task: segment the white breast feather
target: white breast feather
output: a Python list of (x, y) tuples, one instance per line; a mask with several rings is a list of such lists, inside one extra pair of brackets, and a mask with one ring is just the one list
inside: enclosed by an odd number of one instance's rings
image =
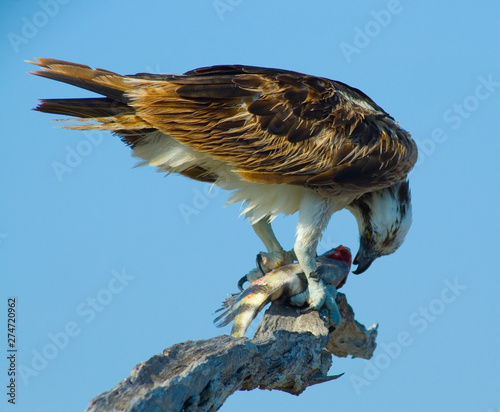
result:
[(292, 214), (298, 211), (304, 196), (311, 193), (311, 190), (298, 186), (275, 184), (266, 184), (243, 181), (228, 163), (213, 158), (178, 142), (173, 138), (160, 132), (151, 132), (133, 149), (133, 156), (143, 159), (137, 166), (148, 165), (155, 167), (160, 171), (178, 173), (195, 166), (201, 166), (219, 177), (216, 184), (222, 188), (233, 192), (227, 204), (242, 202), (245, 208), (242, 212), (251, 222), (255, 223), (268, 215), (273, 219), (282, 213), (286, 215)]

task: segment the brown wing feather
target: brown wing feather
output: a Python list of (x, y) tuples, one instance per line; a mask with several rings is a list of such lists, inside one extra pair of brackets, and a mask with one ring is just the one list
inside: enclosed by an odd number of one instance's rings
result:
[[(297, 184), (326, 190), (340, 186), (350, 186), (353, 191), (386, 186), (405, 177), (416, 161), (416, 147), (412, 139), (375, 103), (359, 91), (341, 83), (292, 72), (241, 66), (224, 66), (197, 70), (165, 82), (139, 82), (130, 95), (139, 116), (162, 131), (191, 147), (232, 164), (245, 179), (258, 182)], [(184, 112), (169, 116), (172, 105), (182, 105)]]
[[(94, 71), (86, 66), (78, 65), (67, 67), (70, 63), (41, 59), (38, 64), (47, 71), (36, 74), (77, 85), (102, 94), (134, 109), (134, 113), (125, 110), (108, 117), (94, 117), (103, 125), (80, 125), (73, 128), (100, 128), (118, 131), (154, 128), (197, 150), (228, 163), (246, 180), (265, 183), (297, 184), (324, 191), (348, 190), (354, 193), (377, 189), (403, 179), (413, 166), (417, 156), (416, 145), (407, 132), (400, 128), (391, 117), (363, 93), (342, 83), (289, 71), (245, 66), (220, 66), (197, 69), (182, 75), (153, 75), (143, 74), (124, 76), (98, 69)], [(92, 111), (82, 111), (82, 117), (87, 117)], [(100, 105), (97, 111), (105, 111)]]

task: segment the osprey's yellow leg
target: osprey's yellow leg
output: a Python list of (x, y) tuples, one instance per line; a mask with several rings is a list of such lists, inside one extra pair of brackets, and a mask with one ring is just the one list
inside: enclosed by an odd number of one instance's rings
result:
[(260, 252), (257, 256), (257, 268), (251, 270), (248, 274), (241, 278), (238, 284), (239, 289), (243, 291), (243, 284), (246, 282), (252, 282), (260, 278), (269, 272), (281, 266), (292, 263), (296, 260), (294, 250), (288, 252), (283, 249), (276, 237), (271, 226), (269, 216), (263, 219), (252, 225), (255, 232), (265, 245), (267, 252)]
[(252, 226), (255, 232), (264, 244), (268, 251), (269, 252), (277, 252), (286, 253), (282, 247), (276, 237), (271, 226), (269, 219), (269, 217), (265, 217), (254, 224)]
[(292, 263), (295, 259), (295, 256), (293, 251), (286, 252), (282, 247), (276, 237), (271, 226), (271, 224), (268, 217), (267, 217), (252, 225), (254, 230), (267, 248), (267, 252), (260, 252), (257, 258), (258, 267), (262, 269), (266, 273), (283, 265)]

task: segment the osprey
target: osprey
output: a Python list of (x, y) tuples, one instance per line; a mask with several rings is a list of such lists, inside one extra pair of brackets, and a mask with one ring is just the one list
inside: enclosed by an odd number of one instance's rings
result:
[[(148, 164), (168, 173), (178, 173), (193, 179), (218, 185), (233, 192), (228, 203), (244, 202), (244, 213), (267, 249), (258, 256), (259, 267), (265, 272), (297, 260), (308, 281), (308, 310), (320, 308), (324, 303), (335, 304), (318, 274), (329, 270), (327, 266), (318, 266), (316, 250), (321, 235), (333, 213), (344, 208), (352, 212), (359, 224), (360, 248), (354, 260), (358, 266), (354, 273), (364, 272), (376, 257), (392, 253), (402, 244), (411, 224), (411, 203), (407, 175), (417, 160), (417, 147), (411, 137), (379, 106), (361, 91), (340, 82), (290, 71), (241, 65), (227, 65), (195, 69), (182, 75), (142, 73), (124, 76), (110, 71), (58, 60), (42, 58), (32, 63), (43, 69), (32, 74), (71, 84), (99, 94), (104, 97), (41, 100), (38, 111), (78, 117), (80, 124), (66, 127), (72, 129), (111, 130), (133, 149), (133, 155), (142, 159), (141, 164)], [(299, 211), (296, 240), (292, 251), (285, 252), (273, 232), (270, 222), (279, 214), (289, 215)]]

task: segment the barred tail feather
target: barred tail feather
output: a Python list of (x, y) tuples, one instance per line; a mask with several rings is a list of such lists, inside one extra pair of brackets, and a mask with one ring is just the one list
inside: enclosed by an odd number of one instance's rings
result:
[(73, 125), (63, 125), (62, 128), (77, 130), (107, 130), (120, 135), (122, 140), (133, 147), (141, 138), (155, 130), (151, 125), (136, 115), (136, 109), (129, 104), (131, 100), (127, 93), (134, 89), (129, 81), (131, 76), (123, 76), (113, 72), (101, 69), (93, 69), (85, 65), (53, 59), (39, 58), (35, 62), (27, 61), (38, 66), (42, 69), (31, 73), (35, 75), (66, 83), (97, 93), (105, 97), (69, 99), (42, 99), (39, 104), (34, 110), (42, 112), (68, 116), (72, 115), (73, 119), (57, 119), (63, 122), (71, 121), (84, 123)]
[(125, 104), (109, 98), (80, 98), (78, 99), (41, 99), (39, 104), (34, 110), (42, 112), (63, 115), (79, 117), (83, 119), (102, 117), (114, 116), (126, 114), (132, 114), (136, 111)]
[(109, 98), (123, 103), (127, 103), (128, 99), (124, 92), (131, 88), (126, 82), (124, 76), (118, 74), (104, 69), (93, 69), (89, 66), (55, 59), (43, 58), (37, 58), (35, 62), (27, 61), (29, 63), (33, 64), (42, 68), (43, 70), (34, 71), (32, 74), (43, 77), (66, 83), (100, 94)]

